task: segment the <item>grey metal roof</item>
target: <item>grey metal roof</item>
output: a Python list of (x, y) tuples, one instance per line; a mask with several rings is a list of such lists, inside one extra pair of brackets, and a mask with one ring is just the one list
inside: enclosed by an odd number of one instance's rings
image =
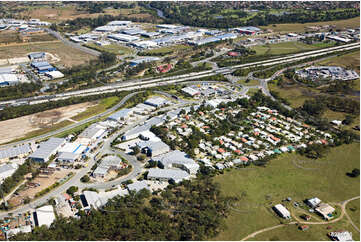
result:
[(137, 181), (127, 186), (129, 191), (135, 191), (137, 192), (143, 189), (145, 189), (150, 190), (148, 186), (147, 185), (146, 181)]
[(16, 156), (29, 153), (31, 151), (30, 146), (29, 144), (23, 144), (25, 145), (16, 146), (18, 147), (13, 147), (2, 150), (0, 150), (0, 159), (10, 158), (12, 157), (16, 157)]
[(169, 149), (169, 146), (163, 142), (161, 141), (151, 142), (153, 141), (141, 141), (143, 142), (139, 142), (138, 145), (140, 148), (144, 148), (146, 147), (153, 151), (161, 150), (166, 149), (170, 150)]
[(123, 161), (117, 156), (111, 155), (112, 156), (107, 156), (103, 158), (100, 165), (98, 166), (100, 167), (109, 168), (111, 166), (116, 166), (121, 165), (119, 164)]
[(42, 62), (32, 62), (31, 65), (38, 68), (38, 67), (45, 66), (51, 65), (49, 63), (45, 61), (40, 61)]
[(148, 177), (156, 178), (167, 179), (181, 180), (189, 177), (189, 174), (185, 171), (178, 169), (166, 169), (150, 168), (148, 173)]
[(77, 154), (72, 152), (63, 152), (59, 155), (58, 159), (65, 160), (73, 160), (77, 159), (80, 155), (81, 154)]
[(108, 171), (108, 168), (104, 168), (104, 167), (99, 166), (94, 170), (93, 174), (104, 175), (106, 175)]
[(89, 139), (93, 138), (94, 135), (100, 130), (102, 129), (99, 127), (97, 127), (97, 124), (93, 124), (91, 125), (82, 132), (79, 136), (80, 137), (85, 138), (89, 138)]
[(109, 119), (118, 120), (122, 118), (126, 118), (132, 110), (130, 109), (129, 109), (125, 108), (127, 109), (123, 109), (115, 113), (114, 113), (107, 118)]
[(0, 174), (8, 171), (15, 170), (17, 169), (17, 165), (15, 164), (7, 164), (0, 166)]
[(65, 141), (65, 139), (61, 138), (55, 138), (53, 137), (48, 140), (48, 141), (41, 143), (39, 148), (32, 154), (29, 156), (30, 158), (41, 159), (48, 159), (54, 151), (55, 152)]

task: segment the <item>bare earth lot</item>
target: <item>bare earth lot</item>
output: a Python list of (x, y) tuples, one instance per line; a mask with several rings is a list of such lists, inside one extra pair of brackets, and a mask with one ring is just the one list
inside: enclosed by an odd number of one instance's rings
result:
[(53, 54), (60, 58), (59, 64), (61, 64), (65, 66), (70, 67), (83, 64), (91, 60), (96, 58), (77, 49), (68, 46), (58, 41), (53, 41), (46, 43), (27, 43), (15, 44), (10, 46), (6, 46), (0, 47), (0, 59), (4, 59), (18, 57), (22, 57), (31, 52), (48, 52)]
[(77, 104), (59, 108), (46, 111), (13, 119), (0, 122), (0, 143), (5, 143), (22, 137), (26, 134), (32, 131), (42, 129), (65, 120), (68, 120), (72, 117), (84, 111), (95, 104), (92, 102), (87, 102), (85, 103)]
[(37, 193), (47, 188), (52, 185), (56, 182), (63, 178), (70, 173), (70, 170), (62, 169), (59, 171), (55, 171), (52, 175), (44, 176), (39, 176), (35, 178), (32, 182), (34, 183), (38, 183), (41, 185), (37, 187), (26, 188), (18, 193), (20, 194), (12, 197), (9, 201), (9, 203), (13, 206), (17, 206), (21, 204), (23, 199), (29, 197), (30, 199), (34, 198)]

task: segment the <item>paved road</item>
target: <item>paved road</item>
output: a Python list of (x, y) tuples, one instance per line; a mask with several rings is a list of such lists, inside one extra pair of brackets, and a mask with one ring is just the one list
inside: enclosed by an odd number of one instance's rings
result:
[(65, 44), (72, 47), (84, 52), (91, 55), (99, 57), (101, 54), (101, 52), (85, 47), (79, 44), (73, 42), (63, 37), (60, 33), (50, 29), (51, 28), (45, 28), (45, 29), (48, 33), (52, 35), (56, 38), (61, 41)]

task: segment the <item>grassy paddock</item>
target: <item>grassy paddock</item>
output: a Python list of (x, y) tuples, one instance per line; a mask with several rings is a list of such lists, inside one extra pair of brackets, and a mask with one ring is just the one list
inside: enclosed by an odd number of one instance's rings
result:
[[(226, 228), (213, 240), (238, 240), (258, 230), (280, 224), (280, 220), (269, 208), (287, 197), (292, 197), (293, 201), (297, 201), (302, 203), (304, 199), (316, 196), (326, 202), (335, 203), (360, 195), (360, 179), (347, 177), (346, 173), (351, 171), (352, 169), (360, 167), (360, 148), (358, 144), (345, 145), (338, 147), (332, 148), (324, 158), (316, 160), (309, 159), (296, 154), (284, 154), (273, 160), (265, 167), (249, 166), (253, 169), (233, 169), (225, 174), (216, 176), (213, 181), (218, 183), (223, 194), (227, 196), (234, 196), (239, 198), (238, 204), (232, 205), (236, 210), (231, 210), (231, 213), (226, 220)], [(317, 240), (321, 240), (325, 237), (317, 237)], [(302, 169), (304, 168), (314, 168), (312, 169)], [(283, 237), (283, 239), (288, 239), (288, 237)]]
[(127, 47), (115, 44), (112, 44), (103, 46), (99, 46), (93, 43), (88, 44), (85, 46), (88, 46), (94, 49), (96, 49), (100, 51), (104, 51), (112, 53), (118, 55), (123, 55), (130, 54), (133, 52), (132, 49), (131, 49)]
[(4, 46), (0, 47), (0, 59), (3, 59), (17, 57), (22, 57), (26, 56), (29, 52), (48, 52), (57, 55), (60, 59), (59, 65), (60, 64), (67, 66), (71, 66), (83, 64), (96, 57), (85, 53), (81, 51), (66, 45), (58, 41), (54, 41), (53, 43), (29, 43), (10, 46)]
[(119, 97), (115, 96), (113, 97), (109, 97), (102, 100), (96, 105), (88, 108), (84, 111), (73, 117), (71, 118), (74, 120), (79, 121), (96, 115), (105, 111), (109, 108), (113, 106), (119, 101)]
[(333, 21), (319, 22), (314, 22), (302, 24), (302, 23), (287, 24), (283, 24), (269, 25), (261, 28), (266, 29), (270, 29), (274, 31), (275, 32), (280, 32), (284, 33), (289, 32), (304, 32), (306, 27), (310, 26), (329, 25), (336, 25), (336, 29), (341, 28), (359, 28), (360, 26), (360, 17), (355, 17), (357, 18), (352, 18), (350, 19)]
[(355, 241), (359, 240), (360, 236), (358, 232), (354, 229), (346, 219), (342, 219), (341, 221), (331, 224), (330, 223), (331, 229), (327, 229), (328, 225), (311, 225), (307, 231), (302, 231), (298, 229), (298, 225), (290, 225), (280, 228), (275, 229), (258, 235), (250, 239), (250, 241), (270, 241), (279, 240), (302, 241), (309, 241), (330, 240), (327, 234), (332, 231), (341, 230), (347, 230), (351, 232)]

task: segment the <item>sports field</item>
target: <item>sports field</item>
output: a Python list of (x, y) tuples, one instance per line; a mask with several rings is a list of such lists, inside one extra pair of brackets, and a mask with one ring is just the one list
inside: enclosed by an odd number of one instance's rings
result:
[[(329, 203), (337, 203), (359, 195), (360, 187), (360, 178), (349, 178), (346, 174), (355, 168), (360, 168), (360, 148), (358, 143), (349, 145), (345, 145), (338, 147), (332, 148), (326, 156), (322, 159), (314, 160), (295, 154), (284, 154), (273, 160), (265, 167), (250, 166), (249, 168), (233, 169), (215, 177), (213, 181), (220, 185), (221, 190), (224, 195), (238, 197), (239, 201), (235, 204), (230, 204), (231, 208), (231, 214), (226, 220), (226, 228), (213, 240), (239, 240), (258, 230), (280, 224), (280, 220), (270, 208), (287, 197), (291, 197), (293, 201), (297, 201), (301, 203), (305, 199), (316, 196), (322, 200)], [(300, 240), (307, 239), (307, 237), (299, 237), (295, 238), (289, 237), (284, 233), (279, 234), (281, 240), (295, 239)], [(322, 232), (315, 238), (318, 240), (326, 240), (326, 235)], [(334, 229), (343, 228), (340, 224), (340, 227), (334, 226)]]

